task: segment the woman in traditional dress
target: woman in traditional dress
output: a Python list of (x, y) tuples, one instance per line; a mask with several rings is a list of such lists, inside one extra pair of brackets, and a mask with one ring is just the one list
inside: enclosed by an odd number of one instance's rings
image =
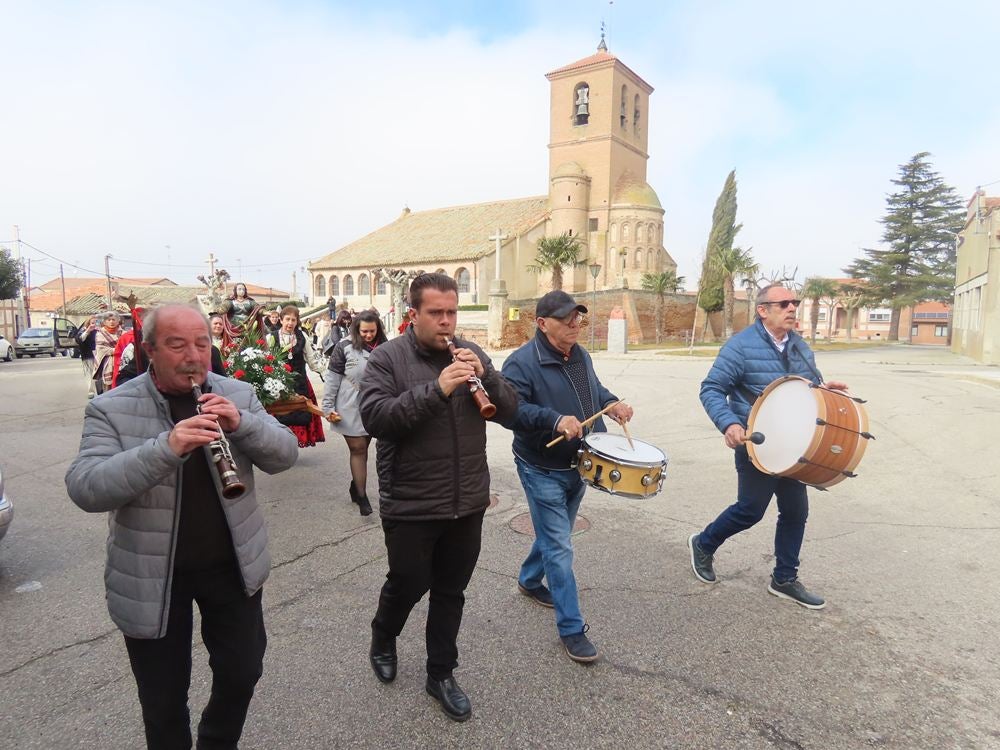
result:
[(96, 332), (94, 343), (94, 356), (95, 364), (93, 377), (98, 395), (111, 388), (114, 375), (114, 354), (117, 343), (122, 334), (121, 323), (121, 318), (118, 313), (113, 311), (105, 314), (101, 325)]
[(378, 345), (386, 342), (387, 338), (381, 321), (376, 313), (364, 311), (355, 318), (350, 329), (350, 335), (344, 338), (336, 345), (330, 358), (326, 375), (326, 384), (322, 408), (333, 430), (344, 436), (350, 453), (350, 464), (352, 479), (349, 489), (351, 500), (359, 506), (360, 514), (365, 517), (373, 512), (366, 493), (368, 450), (371, 438), (364, 429), (360, 414), (360, 383), (371, 351)]
[[(295, 393), (305, 396), (315, 405), (317, 400), (306, 370), (307, 365), (316, 372), (322, 372), (314, 349), (299, 325), (299, 309), (292, 304), (282, 309), (281, 326), (276, 332), (267, 335), (267, 342), (269, 347), (277, 346), (288, 355), (288, 361), (295, 375)], [(300, 447), (308, 447), (325, 440), (321, 417), (306, 411), (297, 411), (276, 417), (281, 422), (292, 429), (298, 438)]]

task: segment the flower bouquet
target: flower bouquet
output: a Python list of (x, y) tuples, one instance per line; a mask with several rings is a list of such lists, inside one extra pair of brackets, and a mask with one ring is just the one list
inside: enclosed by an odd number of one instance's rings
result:
[(268, 347), (265, 338), (253, 338), (252, 334), (235, 342), (223, 353), (224, 359), (223, 364), (229, 377), (248, 383), (253, 387), (261, 403), (267, 407), (277, 402), (297, 395), (294, 388), (295, 375), (287, 359), (287, 354), (276, 347)]

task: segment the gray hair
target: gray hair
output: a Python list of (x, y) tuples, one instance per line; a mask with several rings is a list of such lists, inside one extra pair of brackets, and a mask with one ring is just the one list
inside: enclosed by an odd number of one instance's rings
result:
[(145, 315), (141, 323), (143, 341), (151, 347), (155, 346), (156, 340), (156, 331), (160, 317), (169, 312), (184, 310), (190, 310), (196, 312), (201, 318), (205, 324), (206, 332), (210, 332), (210, 328), (208, 319), (202, 310), (194, 305), (188, 304), (168, 304), (162, 306), (156, 307)]
[(780, 283), (772, 283), (759, 290), (756, 297), (756, 305), (758, 306), (763, 305), (768, 303), (768, 295), (770, 290), (775, 288), (782, 289), (786, 289), (787, 287)]

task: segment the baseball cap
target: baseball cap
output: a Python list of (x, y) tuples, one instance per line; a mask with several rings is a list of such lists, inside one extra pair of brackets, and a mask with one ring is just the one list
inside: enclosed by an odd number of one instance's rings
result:
[(554, 290), (544, 295), (538, 302), (536, 306), (536, 317), (563, 318), (569, 315), (575, 310), (585, 314), (589, 311), (586, 306), (577, 303), (569, 294), (561, 290)]

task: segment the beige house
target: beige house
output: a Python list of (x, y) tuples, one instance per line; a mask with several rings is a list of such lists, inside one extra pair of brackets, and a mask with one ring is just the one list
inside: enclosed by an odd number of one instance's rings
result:
[(969, 356), (987, 364), (1000, 364), (1000, 197), (989, 197), (979, 189), (969, 201), (965, 226), (958, 236), (958, 242), (952, 347), (952, 351)]
[(392, 304), (389, 288), (378, 269), (397, 269), (410, 273), (438, 271), (457, 279), (461, 304), (486, 304), (492, 282), (500, 276), (512, 299), (530, 299), (550, 290), (551, 273), (532, 273), (538, 239), (569, 234), (581, 243), (580, 266), (564, 269), (563, 288), (571, 292), (591, 291), (595, 283), (588, 266), (601, 265), (596, 281), (597, 290), (640, 287), (643, 273), (676, 270), (676, 264), (663, 246), (663, 209), (653, 189), (645, 182), (648, 153), (648, 101), (653, 88), (606, 49), (603, 41), (595, 54), (547, 74), (551, 89), (548, 195), (420, 211), (405, 209), (395, 221), (309, 264), (312, 294), (318, 302), (331, 295), (357, 309), (373, 306), (384, 312)]

